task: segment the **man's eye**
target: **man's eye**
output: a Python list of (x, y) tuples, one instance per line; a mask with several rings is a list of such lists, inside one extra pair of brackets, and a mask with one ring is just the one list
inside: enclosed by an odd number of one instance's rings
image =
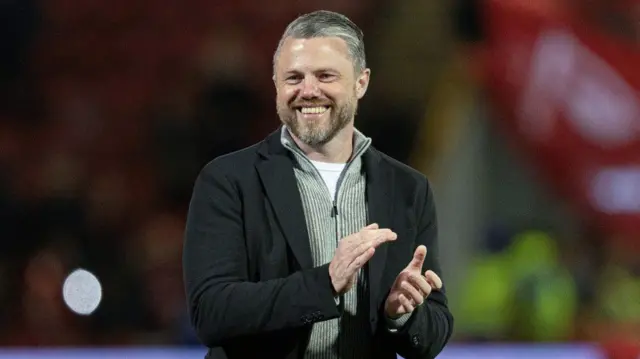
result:
[(321, 74), (319, 77), (320, 80), (325, 81), (330, 81), (334, 79), (335, 77), (335, 75), (331, 74)]

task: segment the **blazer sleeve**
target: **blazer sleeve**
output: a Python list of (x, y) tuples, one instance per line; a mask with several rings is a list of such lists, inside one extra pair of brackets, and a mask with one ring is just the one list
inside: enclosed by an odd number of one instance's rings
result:
[[(393, 332), (385, 331), (397, 353), (405, 359), (432, 359), (439, 355), (451, 337), (453, 329), (453, 317), (447, 306), (446, 290), (444, 284), (441, 290), (432, 292), (423, 305), (419, 306), (412, 314), (406, 323), (398, 330)], [(427, 254), (422, 271), (432, 270), (442, 278), (442, 273), (438, 257), (438, 240), (437, 219), (434, 200), (432, 191), (426, 178), (417, 198), (420, 208), (418, 231), (416, 246), (423, 245), (427, 246)]]
[(255, 282), (248, 281), (247, 264), (241, 198), (238, 189), (223, 171), (217, 170), (212, 162), (203, 169), (196, 180), (187, 215), (183, 255), (183, 274), (190, 320), (200, 341), (208, 347), (222, 346), (230, 340), (253, 334), (262, 334), (283, 329), (299, 327), (340, 316), (334, 299), (327, 265), (297, 272), (284, 278)]

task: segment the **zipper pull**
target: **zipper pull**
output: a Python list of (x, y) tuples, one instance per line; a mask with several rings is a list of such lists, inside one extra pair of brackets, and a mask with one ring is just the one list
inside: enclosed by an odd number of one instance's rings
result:
[(336, 206), (334, 203), (331, 213), (331, 217), (336, 217), (338, 214), (337, 204)]

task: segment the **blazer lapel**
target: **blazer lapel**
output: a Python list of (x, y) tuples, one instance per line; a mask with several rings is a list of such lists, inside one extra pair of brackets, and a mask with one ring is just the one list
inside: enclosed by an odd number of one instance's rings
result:
[[(389, 228), (393, 230), (392, 226), (393, 212), (393, 197), (394, 181), (393, 174), (388, 166), (384, 166), (380, 156), (375, 150), (371, 149), (366, 152), (363, 157), (367, 179), (367, 186), (366, 193), (369, 216), (369, 223), (378, 223), (380, 228)], [(377, 315), (379, 298), (381, 287), (380, 283), (385, 266), (387, 253), (387, 248), (388, 244), (384, 244), (377, 248), (375, 254), (369, 262), (370, 306), (371, 319), (375, 319)], [(372, 320), (372, 330), (375, 330), (375, 324)]]
[(257, 170), (264, 187), (267, 196), (270, 202), (287, 241), (295, 257), (302, 269), (308, 269), (313, 267), (311, 252), (305, 218), (292, 163), (287, 151), (282, 145), (279, 138), (280, 131), (275, 131), (266, 141), (259, 150), (264, 159), (256, 165)]

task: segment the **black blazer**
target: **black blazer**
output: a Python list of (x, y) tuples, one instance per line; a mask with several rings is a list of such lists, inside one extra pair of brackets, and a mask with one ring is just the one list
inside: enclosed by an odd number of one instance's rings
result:
[[(261, 142), (242, 150), (214, 159), (203, 168), (196, 181), (188, 213), (183, 256), (184, 279), (191, 322), (201, 342), (209, 348), (208, 359), (224, 352), (227, 358), (301, 358), (305, 350), (313, 323), (338, 317), (342, 314), (334, 301), (327, 264), (313, 268), (305, 219), (289, 152), (281, 145), (279, 129)], [(424, 175), (370, 147), (363, 155), (363, 168), (367, 177), (367, 198), (370, 222), (394, 230), (398, 235), (397, 241), (380, 246), (367, 266), (370, 285), (370, 320), (375, 358), (395, 359), (397, 353), (406, 358), (435, 358), (450, 338), (454, 320), (448, 309), (444, 288), (431, 294), (425, 304), (419, 307), (402, 329), (394, 333), (387, 331), (383, 310), (385, 300), (396, 277), (409, 263), (417, 246), (423, 243), (428, 249), (424, 270), (431, 269), (441, 275), (438, 254), (436, 215), (432, 192)]]

